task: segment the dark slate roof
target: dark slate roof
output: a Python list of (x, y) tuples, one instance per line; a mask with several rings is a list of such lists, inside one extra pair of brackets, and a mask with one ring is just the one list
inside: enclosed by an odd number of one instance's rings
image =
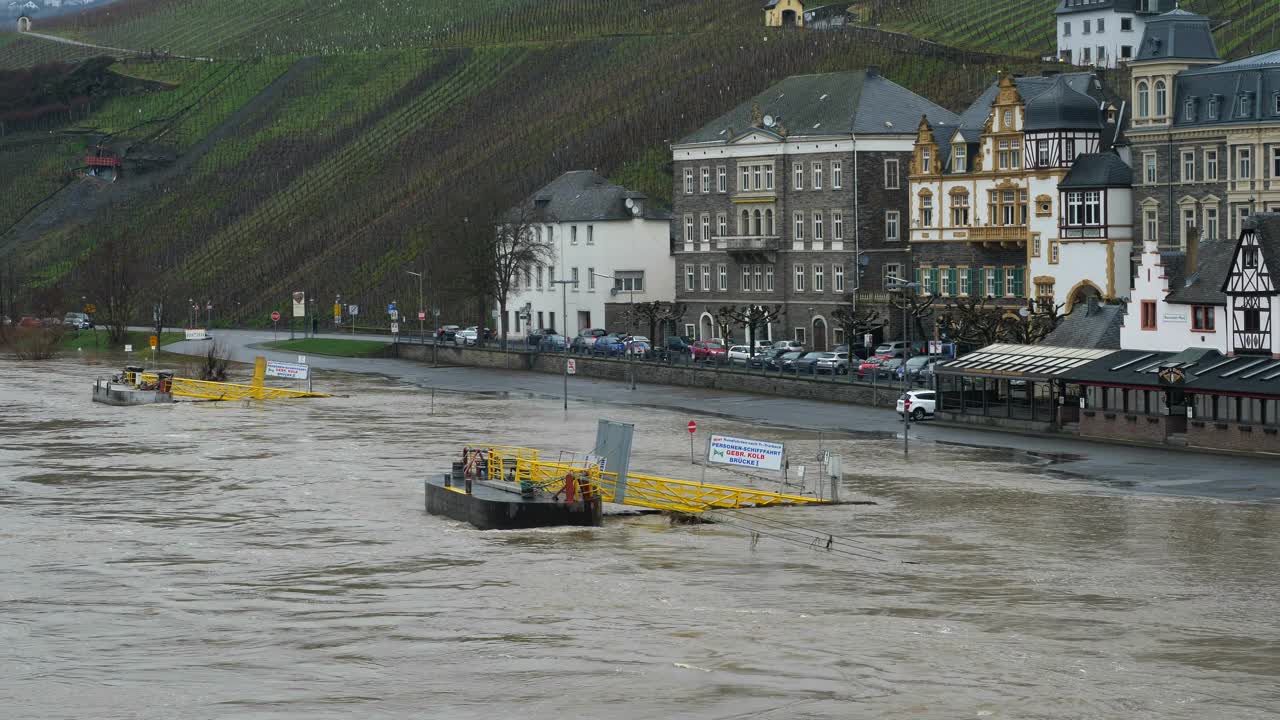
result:
[[(1137, 387), (1176, 387), (1192, 393), (1229, 393), (1258, 397), (1280, 397), (1280, 360), (1264, 357), (1244, 355), (1227, 357), (1214, 350), (1195, 348), (1176, 353), (1133, 350), (1122, 350), (1068, 371), (1062, 377), (1069, 382)], [(1184, 382), (1171, 386), (1161, 382), (1159, 372), (1164, 367), (1177, 367), (1185, 376)]]
[(773, 130), (785, 128), (787, 137), (869, 134), (914, 134), (921, 115), (927, 116), (933, 125), (955, 125), (957, 118), (953, 113), (902, 87), (873, 71), (860, 71), (791, 76), (736, 107), (682, 140), (679, 144), (718, 142), (728, 142), (756, 128), (752, 125), (753, 110), (758, 107), (762, 115), (770, 115), (778, 120)]
[(1143, 38), (1133, 62), (1154, 61), (1173, 59), (1199, 59), (1216, 60), (1221, 59), (1213, 39), (1208, 17), (1176, 9), (1148, 20), (1145, 26)]
[(1105, 152), (1102, 153), (1083, 154), (1077, 157), (1066, 177), (1059, 184), (1059, 188), (1097, 188), (1130, 187), (1132, 183), (1132, 170), (1115, 152)]
[(1061, 0), (1054, 12), (1059, 15), (1108, 9), (1118, 13), (1129, 13), (1145, 15), (1161, 13), (1173, 9), (1176, 4), (1175, 0), (1151, 0), (1151, 10), (1139, 11), (1139, 0)]
[(1273, 287), (1280, 287), (1280, 213), (1276, 212), (1257, 213), (1244, 220), (1244, 230), (1254, 229), (1257, 233), (1264, 263), (1267, 267), (1272, 278)]
[(533, 194), (527, 201), (549, 220), (557, 222), (576, 222), (622, 220), (631, 219), (635, 216), (625, 205), (628, 199), (641, 201), (641, 218), (656, 220), (670, 220), (670, 213), (648, 201), (645, 195), (608, 182), (605, 178), (593, 171), (569, 171)]
[(1174, 261), (1166, 260), (1166, 270), (1170, 291), (1166, 298), (1167, 302), (1179, 304), (1193, 304), (1226, 305), (1226, 297), (1223, 291), (1223, 285), (1230, 269), (1236, 242), (1229, 240), (1216, 240), (1201, 243), (1199, 247), (1197, 271), (1188, 276), (1185, 271), (1185, 254), (1177, 253)]
[(1054, 346), (1099, 349), (1120, 349), (1120, 331), (1125, 315), (1125, 306), (1117, 304), (1100, 305), (1095, 302), (1077, 304), (1071, 313), (1060, 321), (1058, 327), (1042, 340), (1041, 344)]
[[(1175, 115), (1174, 124), (1179, 127), (1208, 126), (1262, 122), (1280, 122), (1280, 116), (1275, 113), (1273, 98), (1276, 93), (1280, 93), (1280, 49), (1233, 62), (1181, 72), (1175, 79)], [(1248, 112), (1244, 112), (1240, 98), (1247, 93), (1251, 95), (1252, 101)], [(1189, 99), (1193, 103), (1194, 113), (1190, 119), (1186, 116), (1184, 105)], [(1216, 115), (1210, 113), (1209, 105), (1212, 98), (1216, 107)]]
[(1039, 93), (1033, 98), (1025, 102), (1024, 131), (1053, 130), (1101, 130), (1104, 124), (1103, 111), (1100, 102), (1085, 94), (1071, 88), (1064, 76), (1058, 75), (1049, 88)]

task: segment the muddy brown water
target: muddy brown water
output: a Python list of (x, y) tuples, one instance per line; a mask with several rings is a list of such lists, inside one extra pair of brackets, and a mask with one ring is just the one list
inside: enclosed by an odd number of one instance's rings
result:
[[(689, 462), (685, 415), (634, 406), (574, 402), (566, 418), (556, 398), (437, 393), (432, 414), (429, 392), (368, 375), (321, 375), (350, 397), (282, 404), (181, 404), (166, 407), (112, 408), (89, 403), (89, 382), (106, 369), (66, 360), (35, 366), (0, 360), (0, 713), (7, 718), (916, 718), (1271, 718), (1280, 710), (1280, 505), (1111, 492), (981, 448), (920, 446), (906, 465), (894, 440), (872, 436), (823, 439), (845, 457), (844, 496), (879, 504), (765, 511), (774, 530), (794, 526), (842, 538), (866, 557), (832, 553), (733, 525), (670, 526), (660, 516), (610, 518), (603, 528), (486, 532), (423, 514), (422, 476), (443, 468), (464, 441), (515, 442), (547, 449), (588, 450), (598, 417), (629, 420), (638, 426), (633, 468), (697, 480)], [(809, 434), (707, 419), (699, 430), (784, 440), (797, 459), (817, 453), (818, 440)]]

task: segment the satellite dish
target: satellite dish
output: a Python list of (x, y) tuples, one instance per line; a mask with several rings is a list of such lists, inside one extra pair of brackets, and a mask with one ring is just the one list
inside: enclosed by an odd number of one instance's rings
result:
[(614, 297), (616, 297), (619, 291), (617, 287), (616, 286), (610, 288), (610, 295)]
[(634, 199), (628, 197), (625, 202), (625, 206), (629, 209), (633, 209), (635, 205)]
[(776, 121), (773, 115), (768, 114), (763, 116), (763, 126), (771, 128), (775, 125)]

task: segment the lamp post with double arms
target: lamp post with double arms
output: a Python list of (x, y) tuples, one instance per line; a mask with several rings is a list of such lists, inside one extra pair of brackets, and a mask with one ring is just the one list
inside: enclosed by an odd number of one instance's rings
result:
[(908, 383), (906, 363), (910, 349), (908, 315), (908, 291), (920, 287), (920, 283), (907, 281), (894, 277), (889, 277), (885, 279), (890, 282), (894, 288), (902, 292), (903, 326), (904, 344), (901, 367), (903, 382), (903, 443), (904, 457), (908, 455), (909, 441), (909, 429), (910, 411), (908, 400)]

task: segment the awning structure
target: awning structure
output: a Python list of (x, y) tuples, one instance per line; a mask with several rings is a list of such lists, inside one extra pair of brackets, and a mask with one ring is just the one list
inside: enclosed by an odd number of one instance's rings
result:
[(1070, 373), (1070, 382), (1120, 387), (1183, 389), (1187, 392), (1258, 397), (1280, 397), (1280, 359), (1263, 356), (1225, 356), (1213, 350), (1189, 349), (1178, 353), (1125, 350), (1115, 352), (1104, 360), (1089, 364)]
[(959, 375), (1041, 380), (1057, 379), (1075, 369), (1114, 354), (1115, 350), (1008, 344), (997, 344), (989, 346), (958, 359), (940, 363), (936, 366), (936, 373), (942, 375)]

